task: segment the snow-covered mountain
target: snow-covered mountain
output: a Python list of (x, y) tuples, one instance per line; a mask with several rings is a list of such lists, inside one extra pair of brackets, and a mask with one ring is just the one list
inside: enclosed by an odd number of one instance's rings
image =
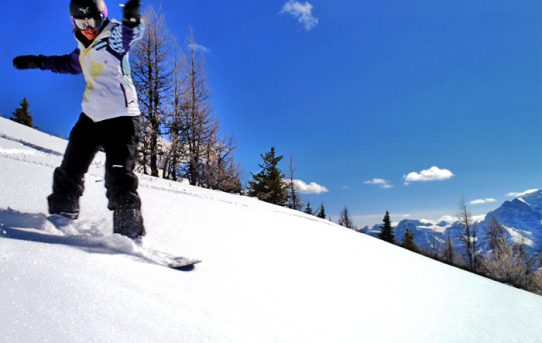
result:
[(488, 213), (484, 221), (480, 223), (480, 230), (485, 233), (491, 222), (493, 217), (505, 228), (509, 240), (515, 243), (523, 243), (528, 247), (528, 251), (532, 253), (542, 253), (542, 190), (534, 190), (521, 195), (511, 201), (505, 201), (500, 207), (493, 211)]
[(111, 234), (111, 213), (107, 211), (103, 183), (103, 155), (98, 156), (87, 174), (80, 219), (66, 232), (61, 232), (47, 223), (45, 198), (50, 191), (53, 168), (60, 163), (65, 141), (0, 118), (0, 319), (0, 342), (181, 342), (185, 343), (278, 342), (538, 342), (542, 336), (542, 297), (495, 282), (440, 263), (365, 235), (361, 235), (324, 220), (245, 197), (218, 192), (140, 175), (140, 190), (148, 233), (144, 246), (203, 259), (193, 272), (180, 272), (149, 263), (137, 257), (137, 246), (127, 239)]
[[(528, 253), (542, 253), (542, 190), (534, 189), (517, 197), (510, 201), (506, 201), (497, 209), (486, 214), (483, 220), (475, 223), (481, 248), (484, 250), (488, 250), (486, 235), (493, 217), (505, 228), (507, 237), (510, 242), (526, 244)], [(449, 236), (454, 244), (458, 249), (463, 243), (458, 239), (463, 230), (460, 222), (452, 222), (442, 221), (438, 223), (413, 219), (406, 219), (399, 222), (394, 229), (395, 239), (401, 244), (407, 230), (413, 233), (415, 242), (417, 246), (427, 251), (442, 248)], [(380, 225), (376, 224), (372, 228), (364, 227), (359, 231), (377, 237), (380, 231)]]
[[(459, 239), (461, 231), (461, 225), (457, 222), (451, 222), (443, 221), (436, 223), (428, 221), (413, 219), (406, 219), (399, 222), (394, 228), (394, 235), (397, 243), (402, 243), (406, 232), (408, 229), (413, 235), (414, 241), (419, 248), (425, 251), (433, 251), (442, 249), (450, 234), (450, 238), (455, 246), (462, 244)], [(382, 227), (378, 224), (370, 228), (366, 227), (363, 228), (359, 231), (374, 237), (378, 237)]]

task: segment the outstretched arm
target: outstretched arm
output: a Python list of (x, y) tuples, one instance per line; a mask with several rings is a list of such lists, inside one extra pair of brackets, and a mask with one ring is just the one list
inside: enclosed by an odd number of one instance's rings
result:
[(82, 72), (79, 61), (79, 49), (75, 49), (74, 51), (66, 55), (56, 56), (30, 55), (18, 56), (13, 59), (13, 64), (16, 69), (33, 69), (50, 70), (56, 73), (79, 74)]
[(43, 68), (44, 69), (53, 71), (55, 73), (80, 74), (82, 71), (79, 60), (79, 56), (80, 52), (78, 48), (69, 54), (60, 56), (46, 56), (44, 61)]
[(117, 26), (112, 29), (111, 35), (109, 41), (109, 51), (120, 59), (121, 59), (128, 53), (135, 41), (143, 38), (144, 30), (143, 21), (140, 14), (140, 0), (128, 0), (124, 6), (122, 25)]

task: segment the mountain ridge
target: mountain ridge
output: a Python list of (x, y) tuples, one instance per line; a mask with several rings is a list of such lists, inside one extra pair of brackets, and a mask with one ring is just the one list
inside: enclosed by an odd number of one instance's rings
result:
[[(505, 201), (496, 209), (487, 213), (481, 221), (475, 223), (484, 253), (489, 249), (486, 243), (487, 239), (487, 231), (493, 219), (505, 227), (507, 241), (518, 244), (525, 244), (529, 253), (534, 254), (542, 253), (542, 189), (533, 189), (515, 197), (514, 199)], [(443, 221), (437, 223), (415, 219), (404, 219), (397, 224), (394, 229), (396, 241), (401, 244), (407, 229), (414, 235), (414, 242), (425, 251), (443, 247), (449, 236), (456, 248), (462, 247), (462, 243), (460, 237), (463, 231), (461, 223), (457, 221), (453, 222)], [(359, 231), (366, 234), (377, 237), (381, 226), (377, 224), (370, 228), (366, 226)]]

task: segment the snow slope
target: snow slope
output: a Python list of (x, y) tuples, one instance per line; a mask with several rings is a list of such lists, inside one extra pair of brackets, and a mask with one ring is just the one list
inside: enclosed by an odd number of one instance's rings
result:
[(11, 342), (279, 342), (541, 342), (542, 297), (482, 278), (305, 214), (274, 206), (250, 198), (197, 188), (141, 175), (140, 190), (148, 235), (144, 245), (203, 259), (193, 272), (180, 272), (149, 263), (133, 255), (138, 248), (119, 236), (111, 235), (111, 214), (107, 211), (103, 185), (103, 156), (99, 156), (88, 174), (80, 219), (73, 227), (81, 233), (75, 236), (56, 231), (47, 223), (45, 198), (49, 193), (53, 168), (60, 163), (64, 141), (0, 118), (0, 342)]

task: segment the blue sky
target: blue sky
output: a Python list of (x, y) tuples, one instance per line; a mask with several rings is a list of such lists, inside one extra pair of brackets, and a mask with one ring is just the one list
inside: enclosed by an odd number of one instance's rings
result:
[[(395, 222), (406, 217), (436, 219), (444, 215), (453, 215), (462, 196), (468, 202), (484, 199), (486, 203), (470, 205), (475, 215), (485, 213), (509, 198), (508, 194), (542, 186), (542, 1), (439, 1), (407, 0), (355, 1), (351, 0), (269, 1), (244, 1), (159, 0), (142, 2), (161, 9), (173, 34), (182, 42), (192, 26), (198, 43), (206, 47), (206, 63), (214, 110), (220, 122), (223, 134), (233, 136), (237, 144), (237, 158), (243, 167), (245, 180), (258, 171), (259, 156), (273, 146), (287, 159), (292, 155), (297, 168), (297, 178), (307, 184), (314, 182), (328, 192), (302, 195), (315, 208), (322, 202), (334, 220), (346, 204), (359, 225), (380, 222), (387, 209)], [(64, 54), (75, 48), (66, 1), (8, 0), (0, 10), (4, 25), (0, 41), (0, 113), (8, 117), (24, 96), (28, 97), (35, 122), (43, 130), (65, 137), (78, 115), (84, 82), (81, 76), (56, 75), (41, 71), (16, 71), (11, 65), (11, 58), (21, 54)], [(120, 18), (119, 1), (107, 1), (111, 16)]]

